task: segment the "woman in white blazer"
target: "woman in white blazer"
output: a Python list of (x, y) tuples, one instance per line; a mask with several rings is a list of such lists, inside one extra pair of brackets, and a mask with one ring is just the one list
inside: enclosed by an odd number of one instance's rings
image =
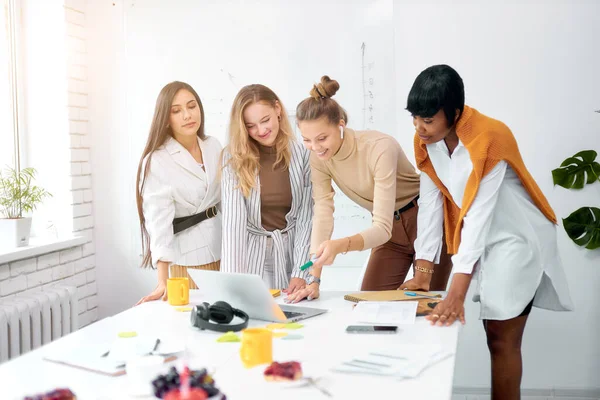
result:
[[(188, 277), (187, 268), (191, 267), (200, 269), (219, 270), (221, 246), (221, 219), (217, 207), (220, 201), (220, 186), (217, 180), (220, 156), (222, 148), (217, 139), (204, 135), (204, 110), (199, 96), (190, 85), (182, 82), (171, 82), (163, 88), (158, 97), (149, 136), (139, 164), (136, 186), (136, 198), (141, 227), (143, 256), (142, 267), (152, 267), (158, 269), (158, 285), (149, 295), (142, 298), (138, 303), (160, 299), (167, 300), (166, 282), (170, 272), (171, 277)], [(190, 279), (190, 287), (197, 287)]]
[(235, 98), (230, 115), (229, 143), (224, 152), (222, 181), (223, 242), (221, 270), (225, 272), (250, 273), (260, 275), (269, 288), (286, 290), (290, 294), (306, 286), (307, 271), (301, 271), (300, 267), (309, 260), (309, 247), (313, 208), (309, 158), (309, 153), (296, 141), (284, 107), (277, 95), (269, 87), (254, 84), (242, 88)]

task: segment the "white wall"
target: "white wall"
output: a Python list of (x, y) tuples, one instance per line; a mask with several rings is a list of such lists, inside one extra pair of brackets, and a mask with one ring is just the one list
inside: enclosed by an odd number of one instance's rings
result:
[[(564, 159), (585, 148), (600, 151), (600, 115), (593, 111), (600, 108), (600, 53), (596, 42), (600, 35), (600, 3), (564, 1), (548, 2), (529, 1), (508, 3), (464, 1), (459, 3), (394, 1), (395, 44), (399, 140), (403, 147), (413, 155), (412, 145), (413, 133), (411, 117), (404, 109), (409, 90), (419, 72), (433, 64), (446, 63), (457, 69), (466, 84), (466, 102), (484, 113), (507, 123), (517, 138), (526, 164), (548, 198), (559, 217), (563, 218), (583, 205), (600, 207), (600, 182), (579, 192), (552, 187), (551, 170), (559, 166)], [(600, 251), (583, 250), (573, 244), (560, 225), (558, 242), (576, 309), (573, 313), (553, 313), (534, 309), (525, 332), (523, 351), (525, 369), (523, 379), (523, 388), (600, 388), (600, 325), (597, 305), (600, 301)], [(479, 306), (469, 301), (467, 305), (467, 324), (461, 335), (455, 380), (455, 386), (489, 387), (489, 361), (483, 331), (478, 318)]]

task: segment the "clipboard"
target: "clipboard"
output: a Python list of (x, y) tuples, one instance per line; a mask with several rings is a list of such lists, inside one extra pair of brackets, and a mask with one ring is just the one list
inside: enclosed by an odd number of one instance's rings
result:
[(437, 301), (435, 299), (419, 297), (418, 295), (421, 295), (438, 298), (441, 300), (442, 296), (436, 293), (421, 291), (411, 291), (418, 296), (407, 296), (404, 290), (388, 290), (386, 291), (371, 291), (359, 292), (345, 295), (344, 299), (352, 302), (369, 301), (422, 301), (420, 300)]
[[(425, 316), (430, 314), (438, 303), (442, 300), (441, 294), (422, 291), (411, 291), (418, 296), (408, 296), (404, 290), (389, 290), (387, 291), (377, 291), (359, 292), (345, 295), (343, 299), (357, 303), (363, 301), (414, 301), (418, 302), (416, 316)], [(430, 297), (420, 297), (417, 295), (424, 295)]]

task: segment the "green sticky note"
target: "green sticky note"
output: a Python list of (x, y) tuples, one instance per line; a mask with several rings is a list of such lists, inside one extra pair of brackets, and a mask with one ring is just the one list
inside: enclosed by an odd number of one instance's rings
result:
[(125, 332), (120, 332), (118, 333), (118, 337), (123, 338), (130, 338), (135, 337), (137, 336), (137, 332), (133, 331), (123, 331)]
[(215, 341), (223, 343), (226, 342), (239, 342), (241, 341), (238, 335), (233, 332), (234, 331), (230, 331), (224, 334)]
[(285, 324), (285, 329), (291, 329), (293, 330), (303, 328), (304, 325), (294, 322), (290, 323)]

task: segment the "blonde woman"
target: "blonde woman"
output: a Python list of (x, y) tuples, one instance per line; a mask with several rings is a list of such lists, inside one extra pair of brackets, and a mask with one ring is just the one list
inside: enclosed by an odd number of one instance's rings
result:
[(269, 288), (286, 290), (290, 294), (306, 286), (307, 271), (301, 271), (299, 267), (308, 261), (313, 208), (309, 159), (309, 155), (294, 138), (283, 104), (275, 93), (264, 85), (254, 84), (242, 88), (235, 98), (230, 115), (229, 144), (225, 149), (223, 158), (222, 191), (223, 233), (221, 270), (225, 272), (250, 273), (260, 275)]
[[(204, 110), (199, 96), (190, 85), (178, 81), (167, 84), (161, 91), (158, 97), (148, 139), (139, 164), (136, 185), (136, 199), (141, 228), (143, 258), (142, 267), (155, 267), (158, 271), (158, 285), (150, 294), (142, 298), (138, 303), (167, 298), (166, 284), (170, 267), (171, 277), (188, 277), (187, 268), (218, 270), (221, 250), (221, 219), (217, 209), (220, 198), (220, 186), (216, 180), (222, 148), (218, 140), (204, 134)], [(192, 280), (189, 286), (197, 288)]]

